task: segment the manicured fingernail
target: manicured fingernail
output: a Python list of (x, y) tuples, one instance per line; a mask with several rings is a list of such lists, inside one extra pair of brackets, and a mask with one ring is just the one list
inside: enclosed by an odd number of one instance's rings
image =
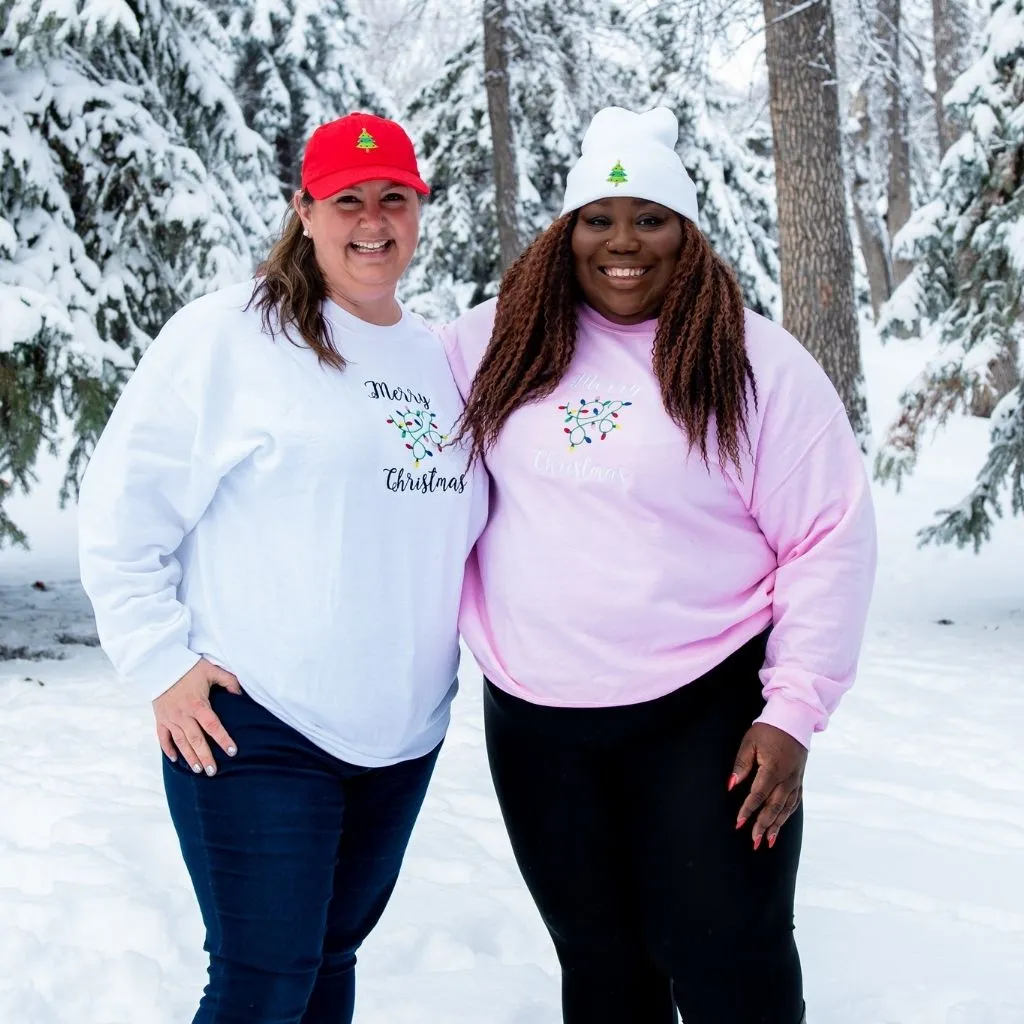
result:
[(753, 847), (755, 851), (758, 850), (763, 836), (757, 836), (753, 842)]
[(744, 826), (747, 820), (746, 818), (742, 818), (737, 821), (736, 829), (738, 830)]
[(227, 749), (228, 756), (234, 757), (237, 753), (237, 748), (233, 746), (229, 746)]
[(777, 834), (770, 834), (768, 838), (768, 844), (769, 848), (773, 848), (777, 839)]
[(198, 763), (194, 763), (192, 767), (193, 772), (198, 774), (202, 772), (202, 766)]
[(168, 759), (173, 763), (177, 763), (178, 758), (176, 756), (172, 755), (168, 755)]
[(737, 785), (739, 780), (737, 774), (732, 774), (729, 780), (728, 787), (728, 791), (730, 791)]
[(207, 776), (213, 776), (216, 771), (216, 767), (213, 765), (208, 765), (205, 769)]

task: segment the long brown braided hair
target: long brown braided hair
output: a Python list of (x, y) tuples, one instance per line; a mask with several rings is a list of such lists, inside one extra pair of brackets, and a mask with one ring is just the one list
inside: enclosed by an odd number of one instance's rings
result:
[[(740, 470), (741, 438), (747, 442), (747, 383), (756, 402), (756, 384), (745, 347), (743, 299), (735, 277), (695, 224), (683, 217), (682, 248), (660, 312), (653, 347), (653, 369), (659, 381), (664, 407), (708, 465), (708, 431), (713, 417), (716, 429), (719, 462), (723, 467), (730, 461)], [(501, 283), (492, 336), (471, 388), (457, 436), (471, 438), (471, 459), (479, 458), (492, 447), (509, 416), (523, 404), (551, 394), (566, 373), (576, 349), (577, 308), (583, 297), (576, 279), (571, 243), (576, 213), (559, 218), (527, 248), (506, 273)]]

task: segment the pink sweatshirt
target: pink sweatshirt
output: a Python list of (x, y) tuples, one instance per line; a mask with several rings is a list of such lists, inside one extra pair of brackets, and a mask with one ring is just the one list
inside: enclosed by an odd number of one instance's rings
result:
[[(746, 316), (747, 346), (759, 397), (747, 416), (752, 456), (744, 449), (741, 471), (717, 468), (715, 438), (710, 439), (711, 471), (664, 410), (650, 360), (656, 322), (622, 327), (581, 306), (576, 357), (553, 395), (516, 410), (486, 460), (492, 478), (490, 518), (467, 569), (460, 623), (463, 637), (489, 679), (503, 690), (534, 703), (572, 708), (624, 705), (658, 698), (696, 679), (771, 625), (762, 683), (767, 705), (760, 718), (808, 745), (854, 680), (876, 564), (875, 520), (863, 461), (840, 399), (816, 360), (784, 329), (749, 311)], [(492, 299), (441, 330), (458, 386), (465, 396), (490, 337), (496, 305)]]

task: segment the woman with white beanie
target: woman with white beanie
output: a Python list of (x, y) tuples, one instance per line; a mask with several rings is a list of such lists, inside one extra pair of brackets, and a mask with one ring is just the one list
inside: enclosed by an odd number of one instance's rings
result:
[(492, 474), (492, 512), (469, 567), (461, 617), (462, 635), (486, 673), (485, 712), (490, 767), (517, 860), (555, 944), (562, 970), (565, 1024), (671, 1024), (680, 1012), (686, 1024), (798, 1024), (804, 1014), (801, 969), (793, 932), (794, 889), (801, 843), (801, 793), (808, 747), (854, 679), (875, 567), (874, 519), (861, 455), (838, 395), (813, 358), (785, 330), (745, 309), (735, 278), (699, 230), (696, 188), (676, 155), (677, 119), (664, 107), (641, 114), (611, 107), (596, 114), (568, 180), (562, 216), (528, 248), (503, 279), (499, 296), (445, 329), (446, 347), (467, 406), (461, 427)]

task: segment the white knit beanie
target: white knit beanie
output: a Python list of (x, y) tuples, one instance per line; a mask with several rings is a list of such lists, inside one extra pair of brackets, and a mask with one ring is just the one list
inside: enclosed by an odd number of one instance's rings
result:
[(649, 200), (665, 206), (699, 225), (696, 187), (674, 149), (678, 139), (678, 120), (668, 107), (658, 107), (641, 114), (618, 107), (606, 107), (595, 115), (583, 138), (581, 157), (568, 173), (562, 215), (599, 199), (620, 196)]

